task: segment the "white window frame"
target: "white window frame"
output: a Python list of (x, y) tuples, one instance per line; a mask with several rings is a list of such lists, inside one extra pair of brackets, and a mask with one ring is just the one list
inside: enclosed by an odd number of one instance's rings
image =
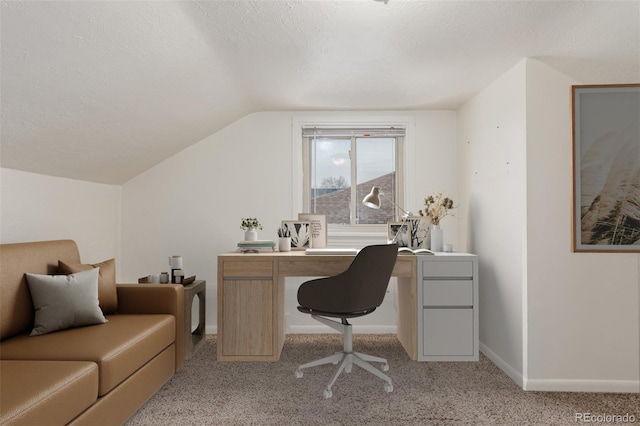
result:
[[(397, 203), (404, 209), (405, 194), (409, 193), (412, 185), (408, 178), (411, 174), (412, 163), (406, 160), (412, 158), (414, 139), (414, 118), (406, 116), (351, 116), (347, 115), (314, 117), (306, 116), (294, 116), (292, 126), (292, 157), (293, 161), (292, 174), (292, 201), (292, 217), (297, 217), (297, 213), (306, 211), (305, 198), (308, 199), (308, 189), (305, 183), (305, 177), (310, 171), (309, 152), (304, 149), (305, 144), (302, 135), (302, 129), (306, 127), (349, 127), (353, 128), (364, 127), (405, 127), (405, 135), (401, 142), (402, 146), (396, 147), (398, 151), (396, 176), (397, 180)], [(386, 241), (387, 229), (386, 224), (372, 224), (368, 225), (328, 225), (328, 234), (331, 246), (352, 245), (359, 242), (363, 244)]]

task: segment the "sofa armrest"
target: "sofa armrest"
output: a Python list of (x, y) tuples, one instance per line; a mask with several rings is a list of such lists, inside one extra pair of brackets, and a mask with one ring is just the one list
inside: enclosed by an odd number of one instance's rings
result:
[(117, 284), (118, 310), (118, 314), (172, 314), (175, 318), (175, 349), (176, 353), (175, 360), (175, 370), (178, 371), (184, 365), (184, 289), (182, 285), (176, 284)]

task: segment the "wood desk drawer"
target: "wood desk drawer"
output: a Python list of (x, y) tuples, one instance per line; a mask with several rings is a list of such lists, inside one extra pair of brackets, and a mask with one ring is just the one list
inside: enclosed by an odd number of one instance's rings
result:
[(242, 277), (272, 277), (273, 273), (273, 264), (272, 260), (262, 260), (253, 258), (246, 261), (227, 260), (223, 262), (223, 275), (225, 278), (229, 277), (233, 277), (237, 278)]
[(446, 278), (450, 277), (471, 278), (473, 277), (473, 261), (424, 261), (422, 266), (424, 278)]
[(473, 281), (469, 280), (428, 280), (423, 282), (423, 306), (428, 307), (434, 306), (463, 307), (469, 307), (473, 306)]

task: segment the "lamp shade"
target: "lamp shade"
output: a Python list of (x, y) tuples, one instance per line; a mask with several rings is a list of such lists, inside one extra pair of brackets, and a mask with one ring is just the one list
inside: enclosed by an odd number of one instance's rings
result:
[(370, 208), (376, 209), (380, 209), (381, 204), (380, 193), (380, 188), (374, 185), (371, 191), (362, 201), (364, 205)]

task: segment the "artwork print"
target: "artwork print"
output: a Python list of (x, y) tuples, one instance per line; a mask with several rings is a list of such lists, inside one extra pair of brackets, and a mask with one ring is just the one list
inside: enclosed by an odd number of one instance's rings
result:
[(411, 243), (410, 248), (414, 249), (421, 248), (427, 248), (429, 232), (429, 223), (428, 219), (424, 218), (414, 217), (410, 217), (407, 221), (411, 223)]
[(573, 250), (577, 252), (585, 251), (598, 252), (640, 252), (640, 84), (628, 85), (572, 86), (573, 144)]
[(311, 222), (311, 248), (327, 248), (327, 215), (318, 213), (298, 213), (298, 220)]
[(289, 231), (291, 238), (291, 250), (305, 250), (311, 247), (311, 222), (307, 221), (285, 220), (282, 223), (282, 227), (285, 231)]

